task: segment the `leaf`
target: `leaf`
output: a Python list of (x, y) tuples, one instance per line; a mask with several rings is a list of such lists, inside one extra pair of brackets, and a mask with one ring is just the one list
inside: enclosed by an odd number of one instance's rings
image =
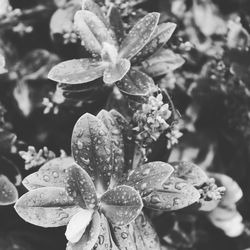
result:
[(9, 179), (4, 175), (0, 175), (0, 205), (9, 205), (15, 203), (18, 198), (18, 193), (16, 188), (13, 183), (11, 183)]
[(91, 221), (92, 220), (93, 210), (90, 210), (82, 209), (72, 217), (67, 226), (67, 228), (65, 234), (66, 238), (72, 243), (77, 243), (81, 238), (87, 227)]
[(5, 60), (4, 56), (0, 54), (0, 74), (3, 74), (7, 72), (7, 70), (5, 68)]
[(114, 237), (114, 239), (119, 249), (120, 250), (137, 250), (134, 237), (133, 236), (133, 228), (132, 224), (126, 225), (128, 226), (123, 226), (119, 227), (111, 224), (112, 230)]
[(179, 162), (171, 162), (170, 165), (173, 166), (175, 170), (174, 175), (176, 177), (181, 178), (188, 182), (190, 184), (194, 186), (199, 187), (203, 184), (208, 180), (208, 177), (206, 173), (198, 166), (197, 165), (190, 162), (181, 161)]
[(91, 250), (94, 246), (98, 239), (99, 234), (101, 229), (100, 226), (101, 221), (100, 218), (99, 212), (95, 211), (93, 215), (92, 221), (86, 229), (80, 240), (76, 243), (74, 243), (68, 242), (66, 250)]
[[(96, 39), (99, 43), (101, 47), (104, 42), (115, 45), (115, 42), (111, 36), (107, 28), (103, 22), (92, 12), (87, 10), (79, 10), (75, 15), (75, 20), (79, 18), (80, 19), (87, 24), (89, 29), (92, 33)], [(84, 44), (85, 43), (86, 37), (84, 40)]]
[(16, 211), (22, 219), (32, 224), (43, 227), (57, 227), (65, 225), (69, 222), (72, 216), (78, 212), (81, 208), (75, 205), (71, 198), (67, 196), (66, 192), (64, 188), (56, 187), (43, 187), (41, 188), (35, 189), (28, 192), (19, 198), (15, 205)]
[(125, 94), (129, 96), (146, 96), (150, 94), (155, 87), (155, 85), (153, 79), (144, 73), (138, 70), (132, 69), (125, 76), (122, 80), (116, 83), (117, 86), (122, 93)]
[(53, 159), (44, 164), (38, 171), (27, 176), (22, 182), (25, 187), (29, 190), (35, 189), (43, 187), (65, 187), (66, 170), (75, 163), (72, 157), (59, 157), (54, 159)]
[(174, 169), (168, 164), (163, 162), (157, 161), (155, 162), (151, 162), (140, 166), (131, 171), (128, 176), (125, 184), (133, 187), (140, 192), (141, 195), (144, 196), (151, 192), (160, 185), (162, 185), (170, 176), (173, 173)]
[(108, 222), (106, 218), (103, 214), (100, 214), (101, 218), (100, 231), (97, 242), (96, 243), (93, 248), (93, 250), (118, 250), (117, 246), (115, 244), (112, 239), (112, 235), (111, 235), (109, 226)]
[(150, 223), (147, 217), (141, 212), (140, 214), (135, 220), (132, 224), (133, 225), (135, 242), (137, 247), (137, 249), (152, 250), (161, 250), (161, 247), (160, 242), (158, 236), (156, 232)]
[(96, 186), (97, 192), (101, 193), (105, 191), (109, 185), (112, 172), (113, 168), (111, 164), (112, 148), (112, 144), (110, 136), (109, 138), (109, 133), (105, 125), (96, 117), (87, 113), (81, 116), (74, 126), (71, 143), (72, 153), (76, 163), (86, 170), (94, 182)]
[(110, 63), (108, 67), (105, 70), (103, 76), (103, 81), (107, 84), (111, 84), (116, 82), (122, 79), (126, 74), (129, 70), (131, 65), (129, 60), (125, 59), (121, 59), (115, 64)]
[(112, 115), (107, 111), (103, 110), (102, 110), (98, 113), (97, 118), (98, 118), (102, 121), (107, 128), (110, 134), (112, 145), (112, 161), (111, 165), (113, 166), (113, 170), (112, 177), (117, 180), (118, 180), (122, 177), (124, 170), (124, 145), (122, 132), (119, 126), (119, 125)]
[(182, 66), (185, 62), (185, 60), (179, 55), (168, 49), (162, 49), (147, 59), (142, 62), (143, 70), (148, 74), (153, 77), (155, 77), (166, 74), (171, 71), (173, 71)]
[(157, 26), (157, 24), (159, 20), (160, 14), (156, 12), (153, 12), (148, 14), (137, 22), (134, 26), (130, 31), (121, 44), (119, 54), (120, 58), (123, 58), (130, 59), (134, 56), (147, 44), (155, 30)]
[(116, 39), (117, 40), (120, 45), (123, 39), (124, 39), (125, 33), (123, 25), (123, 22), (118, 9), (113, 5), (112, 5), (109, 10), (108, 16), (109, 18), (111, 28), (113, 29), (115, 33)]
[(81, 168), (76, 165), (73, 165), (67, 169), (67, 174), (65, 179), (66, 181), (66, 189), (67, 193), (74, 201), (77, 204), (84, 208), (94, 209), (97, 205), (97, 199), (95, 187), (90, 177), (85, 170)]
[(93, 13), (104, 23), (107, 28), (109, 25), (106, 18), (103, 13), (103, 12), (97, 3), (96, 3), (92, 0), (83, 0), (82, 3), (82, 9), (85, 10), (91, 11)]
[(110, 222), (114, 224), (119, 226), (123, 226), (128, 224), (136, 218), (142, 209), (143, 205), (141, 198), (138, 192), (133, 188), (125, 185), (121, 185), (107, 191), (103, 194), (100, 200), (101, 202), (101, 209)]
[(128, 171), (128, 169), (130, 169), (132, 165), (132, 161), (133, 157), (135, 144), (133, 140), (132, 141), (132, 136), (133, 132), (130, 126), (128, 121), (117, 111), (113, 109), (109, 111), (110, 113), (119, 125), (123, 137), (124, 145), (124, 157), (126, 169), (124, 169), (124, 173)]
[(62, 62), (53, 67), (50, 71), (48, 75), (48, 78), (54, 81), (70, 84), (79, 84), (87, 82), (92, 81), (102, 76), (105, 67), (102, 62), (95, 59), (83, 58), (85, 59), (74, 59)]
[(175, 177), (171, 177), (161, 185), (159, 185), (158, 189), (153, 191), (147, 196), (143, 199), (145, 206), (154, 209), (168, 211), (176, 210), (181, 209), (190, 205), (199, 200), (200, 196), (199, 191), (189, 184), (183, 180)]
[(102, 81), (98, 79), (98, 81), (96, 78), (96, 80), (80, 84), (74, 84), (60, 83), (56, 86), (59, 88), (63, 91), (66, 92), (83, 92), (96, 89), (97, 88), (103, 85)]
[(137, 53), (132, 59), (132, 62), (141, 62), (150, 56), (154, 54), (157, 50), (161, 48), (165, 45), (172, 35), (175, 29), (176, 29), (176, 25), (175, 23), (167, 22), (168, 23), (163, 23), (158, 25), (156, 29), (149, 42), (144, 46), (142, 50)]

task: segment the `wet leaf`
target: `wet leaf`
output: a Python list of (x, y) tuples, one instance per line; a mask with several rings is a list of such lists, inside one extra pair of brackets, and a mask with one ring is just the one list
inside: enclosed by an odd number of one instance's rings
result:
[(200, 195), (199, 191), (185, 181), (181, 179), (174, 177), (170, 177), (168, 180), (158, 187), (158, 189), (153, 191), (147, 196), (143, 199), (144, 201), (144, 205), (149, 208), (167, 211), (176, 210), (181, 209), (190, 205), (199, 200), (200, 196)]
[(98, 239), (99, 234), (101, 229), (100, 226), (101, 221), (100, 218), (99, 212), (95, 211), (93, 215), (92, 221), (86, 229), (80, 240), (76, 243), (72, 243), (68, 242), (66, 250), (84, 250), (82, 249), (90, 250), (93, 248)]
[(167, 23), (163, 23), (158, 25), (156, 29), (149, 42), (144, 46), (142, 50), (137, 53), (132, 59), (132, 62), (141, 62), (147, 58), (152, 55), (159, 49), (165, 45), (172, 35), (174, 31), (176, 28), (176, 24), (174, 23), (169, 22)]
[(112, 151), (111, 153), (112, 145), (111, 138), (109, 137), (109, 133), (105, 125), (96, 117), (87, 113), (81, 116), (75, 125), (73, 131), (71, 144), (73, 156), (77, 164), (87, 171), (96, 185), (97, 191), (102, 192), (106, 190), (109, 185), (111, 175), (113, 170), (112, 161)]
[(72, 243), (77, 243), (81, 238), (87, 227), (91, 221), (92, 220), (93, 210), (81, 209), (79, 212), (72, 216), (72, 217), (67, 226), (67, 228), (65, 234), (66, 238)]
[(119, 10), (113, 5), (112, 7), (111, 5), (108, 15), (109, 19), (111, 28), (114, 30), (116, 38), (119, 44), (121, 44), (122, 40), (123, 40), (125, 35), (125, 31), (123, 26), (123, 22), (120, 15)]
[(124, 173), (126, 172), (127, 174), (128, 169), (130, 169), (132, 164), (132, 160), (134, 152), (134, 148), (135, 144), (133, 140), (132, 139), (132, 129), (131, 129), (128, 121), (117, 111), (113, 109), (110, 111), (109, 111), (110, 113), (114, 118), (120, 127), (123, 138), (124, 144), (124, 157), (126, 169), (124, 169)]
[(18, 198), (18, 193), (16, 188), (13, 183), (11, 183), (9, 179), (4, 175), (0, 175), (0, 205), (9, 205), (15, 203)]
[(70, 84), (79, 84), (87, 82), (92, 81), (102, 76), (105, 67), (102, 62), (95, 59), (83, 58), (85, 59), (74, 59), (62, 62), (55, 66), (51, 69), (48, 75), (48, 78), (54, 81)]
[(116, 83), (116, 84), (120, 91), (125, 94), (131, 96), (145, 96), (149, 95), (155, 87), (155, 85), (153, 79), (142, 72), (138, 70), (132, 69), (124, 76), (124, 78), (120, 81)]
[(111, 114), (110, 112), (103, 110), (102, 110), (98, 113), (97, 118), (98, 118), (102, 121), (107, 128), (110, 134), (112, 145), (112, 162), (113, 170), (112, 177), (113, 177), (117, 180), (118, 180), (122, 177), (124, 170), (124, 145), (122, 132), (117, 122)]
[(102, 195), (101, 200), (101, 208), (103, 212), (110, 222), (114, 224), (119, 226), (123, 226), (128, 224), (136, 218), (140, 212), (143, 206), (141, 198), (138, 192), (133, 188), (125, 185), (121, 185), (107, 191)]
[(170, 176), (172, 174), (174, 170), (172, 166), (166, 163), (158, 161), (154, 162), (151, 162), (140, 166), (131, 171), (128, 177), (127, 178), (126, 185), (132, 186), (133, 187), (140, 192), (141, 195), (144, 196), (151, 192), (156, 188), (163, 184)]
[(98, 238), (98, 239), (93, 249), (94, 250), (118, 250), (117, 246), (115, 244), (112, 239), (112, 235), (111, 235), (109, 226), (108, 222), (106, 218), (103, 214), (100, 215), (101, 217), (100, 232)]
[(42, 187), (65, 187), (66, 170), (75, 163), (72, 157), (59, 157), (54, 159), (53, 159), (44, 164), (38, 171), (27, 176), (23, 181), (23, 185), (29, 190), (36, 189)]
[(132, 224), (133, 225), (135, 242), (137, 247), (137, 249), (152, 250), (160, 250), (161, 248), (160, 242), (158, 236), (156, 232), (150, 223), (148, 219), (143, 213), (140, 213), (140, 214), (135, 220)]
[(144, 71), (148, 74), (153, 77), (155, 77), (166, 74), (171, 71), (173, 71), (182, 66), (185, 62), (185, 60), (179, 55), (168, 49), (161, 49), (153, 55), (147, 59), (142, 62), (143, 68)]
[(93, 13), (104, 23), (106, 27), (110, 27), (109, 26), (107, 19), (104, 15), (103, 12), (97, 3), (96, 3), (92, 0), (83, 0), (82, 3), (82, 9), (85, 10), (91, 11)]
[(119, 227), (111, 224), (113, 235), (114, 233), (114, 240), (119, 248), (121, 250), (137, 250), (134, 237), (133, 236), (133, 226), (130, 224), (126, 226), (123, 226)]
[(148, 14), (137, 22), (134, 26), (130, 31), (121, 44), (120, 48), (119, 55), (122, 58), (130, 59), (134, 56), (147, 44), (155, 30), (157, 26), (157, 24), (159, 20), (160, 14), (155, 12), (153, 12)]
[(181, 178), (188, 182), (190, 184), (194, 186), (198, 187), (205, 183), (208, 179), (208, 177), (206, 173), (198, 166), (197, 165), (190, 162), (181, 161), (179, 162), (172, 162), (170, 163), (174, 168), (175, 169), (174, 176)]
[(56, 227), (66, 225), (74, 214), (76, 214), (81, 208), (75, 205), (71, 198), (66, 194), (65, 188), (55, 187), (44, 187), (29, 191), (19, 198), (15, 205), (16, 211), (22, 219), (32, 224), (43, 227)]
[(110, 63), (110, 64), (105, 70), (103, 76), (103, 81), (107, 84), (111, 84), (116, 82), (122, 79), (126, 74), (129, 70), (131, 65), (129, 60), (125, 59), (121, 59), (115, 64)]
[(67, 193), (74, 201), (77, 204), (84, 208), (94, 209), (96, 207), (97, 203), (97, 199), (95, 187), (90, 177), (86, 171), (76, 165), (73, 165), (67, 169), (66, 182), (66, 189)]

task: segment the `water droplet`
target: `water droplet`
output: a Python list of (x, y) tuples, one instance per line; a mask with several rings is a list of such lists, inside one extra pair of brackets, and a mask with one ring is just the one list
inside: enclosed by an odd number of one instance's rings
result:
[(43, 179), (45, 182), (49, 182), (50, 180), (50, 179), (48, 175), (44, 175), (43, 178)]
[(128, 233), (124, 232), (122, 232), (121, 235), (122, 238), (125, 239), (128, 237)]
[(151, 201), (150, 199), (151, 203), (156, 204), (161, 202), (161, 200), (159, 196), (155, 195), (151, 196)]

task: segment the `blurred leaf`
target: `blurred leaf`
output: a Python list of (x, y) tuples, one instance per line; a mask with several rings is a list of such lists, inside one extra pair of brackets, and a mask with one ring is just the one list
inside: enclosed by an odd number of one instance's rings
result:
[(97, 206), (97, 199), (95, 187), (90, 177), (85, 170), (75, 165), (68, 167), (66, 177), (66, 189), (67, 193), (74, 201), (77, 204), (84, 208), (93, 209)]
[(144, 196), (156, 189), (168, 179), (173, 172), (174, 170), (172, 166), (166, 163), (158, 161), (155, 162), (152, 162), (139, 166), (130, 172), (127, 178), (126, 185), (132, 186), (133, 187), (140, 192), (141, 195)]
[(29, 190), (35, 189), (43, 187), (65, 187), (66, 170), (75, 163), (72, 157), (59, 157), (54, 159), (53, 159), (44, 164), (38, 171), (27, 176), (23, 181), (23, 185)]
[(73, 130), (71, 146), (72, 148), (72, 153), (75, 160), (82, 168), (86, 170), (91, 177), (96, 186), (98, 192), (103, 192), (109, 186), (110, 182), (111, 175), (113, 171), (112, 160), (112, 143), (109, 134), (108, 130), (104, 124), (96, 117), (87, 113), (81, 116), (75, 125)]
[(29, 191), (19, 198), (15, 205), (15, 208), (18, 215), (26, 221), (32, 224), (43, 227), (57, 227), (62, 226), (67, 224), (73, 215), (77, 213), (81, 208), (75, 205), (73, 201), (68, 196), (64, 188), (56, 187), (44, 187)]
[(159, 20), (160, 14), (155, 12), (153, 12), (148, 14), (137, 22), (134, 26), (130, 31), (121, 44), (119, 54), (119, 56), (123, 58), (130, 59), (138, 53), (149, 41), (157, 26), (157, 24)]
[(101, 196), (101, 209), (110, 222), (114, 224), (119, 226), (123, 226), (128, 224), (136, 218), (142, 209), (143, 205), (141, 198), (138, 192), (133, 188), (125, 185), (121, 185), (107, 191)]
[(79, 84), (87, 82), (92, 81), (102, 76), (105, 67), (103, 63), (104, 62), (98, 61), (95, 59), (83, 58), (85, 59), (74, 59), (62, 62), (55, 66), (51, 69), (48, 75), (48, 78), (54, 81), (70, 84)]
[(9, 205), (15, 203), (18, 198), (18, 193), (16, 188), (13, 183), (11, 183), (9, 179), (4, 175), (0, 175), (0, 205)]
[(143, 198), (144, 203), (146, 207), (153, 209), (168, 211), (176, 210), (181, 209), (190, 205), (198, 201), (200, 197), (199, 191), (185, 181), (181, 179), (175, 177), (171, 177), (161, 185), (159, 185), (158, 189), (153, 190), (149, 195)]
[(173, 71), (182, 66), (185, 62), (185, 60), (179, 55), (168, 49), (161, 49), (153, 55), (147, 59), (142, 62), (143, 68), (144, 71), (148, 74), (153, 77), (155, 77), (166, 74), (171, 71)]
[(198, 187), (205, 183), (208, 179), (208, 177), (206, 173), (198, 166), (197, 165), (190, 162), (181, 161), (179, 162), (170, 162), (171, 166), (173, 166), (175, 170), (174, 175), (176, 177), (181, 178), (188, 182), (190, 184), (194, 186)]

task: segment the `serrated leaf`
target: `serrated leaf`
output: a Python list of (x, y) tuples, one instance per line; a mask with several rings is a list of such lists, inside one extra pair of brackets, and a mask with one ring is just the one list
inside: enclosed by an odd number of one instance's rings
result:
[(130, 31), (121, 44), (120, 48), (119, 55), (122, 58), (130, 59), (138, 53), (149, 41), (157, 26), (159, 20), (160, 14), (156, 12), (153, 12), (148, 14), (137, 22), (134, 26)]
[(119, 250), (137, 250), (134, 237), (133, 236), (133, 228), (132, 224), (126, 225), (128, 226), (123, 226), (119, 227), (111, 224), (112, 230), (114, 237), (114, 239), (116, 243), (119, 248)]
[(127, 95), (132, 96), (146, 96), (150, 94), (155, 87), (155, 85), (153, 79), (144, 73), (138, 70), (132, 69), (123, 77), (123, 79), (115, 84), (117, 85), (117, 86), (121, 92)]
[(119, 126), (119, 125), (112, 115), (107, 111), (103, 110), (102, 110), (98, 113), (97, 118), (98, 118), (102, 121), (107, 128), (109, 132), (111, 137), (112, 147), (112, 162), (113, 170), (112, 177), (117, 180), (118, 180), (122, 177), (124, 170), (124, 145), (122, 132)]
[(208, 177), (206, 173), (198, 166), (197, 165), (190, 162), (181, 161), (179, 162), (172, 162), (169, 164), (175, 168), (174, 176), (181, 178), (188, 182), (190, 184), (194, 186), (198, 187), (205, 183), (208, 179)]
[(15, 205), (16, 212), (26, 221), (32, 224), (43, 227), (57, 227), (62, 226), (67, 224), (73, 215), (77, 213), (81, 208), (75, 205), (71, 198), (66, 194), (65, 188), (55, 187), (44, 187), (29, 191), (19, 198)]
[(112, 144), (110, 136), (109, 138), (109, 133), (105, 125), (96, 117), (87, 113), (81, 116), (75, 125), (73, 131), (71, 144), (72, 152), (74, 158), (77, 164), (87, 171), (96, 185), (97, 191), (102, 192), (107, 189), (109, 185), (112, 172), (113, 168), (111, 164), (112, 148)]
[(18, 198), (18, 193), (16, 188), (12, 182), (4, 175), (0, 175), (0, 205), (9, 205), (15, 203)]
[(72, 217), (67, 226), (67, 228), (65, 234), (65, 235), (69, 242), (73, 243), (77, 243), (81, 238), (87, 227), (91, 221), (92, 220), (93, 210), (83, 209), (82, 208), (79, 212), (72, 216)]
[(101, 202), (101, 208), (103, 212), (110, 222), (114, 224), (119, 226), (123, 226), (128, 224), (136, 218), (142, 209), (143, 205), (141, 198), (138, 192), (133, 188), (129, 186), (121, 185), (107, 191), (103, 194), (100, 200)]
[(104, 72), (105, 66), (102, 62), (95, 59), (83, 58), (85, 59), (74, 59), (62, 62), (53, 67), (50, 71), (48, 75), (48, 78), (54, 81), (71, 84), (79, 84), (87, 82), (92, 81), (102, 76), (103, 72)]
[(159, 49), (165, 45), (172, 35), (174, 31), (176, 28), (176, 24), (174, 23), (169, 22), (167, 23), (163, 23), (158, 25), (156, 29), (149, 42), (144, 46), (142, 50), (137, 53), (132, 59), (132, 62), (141, 62), (147, 58), (152, 55)]
[(175, 177), (171, 177), (161, 185), (159, 185), (158, 189), (153, 191), (147, 196), (143, 199), (145, 206), (150, 208), (160, 210), (169, 211), (181, 209), (190, 205), (198, 201), (200, 197), (200, 194), (198, 190), (183, 180)]
[(66, 189), (67, 193), (74, 201), (77, 204), (84, 208), (94, 209), (97, 205), (97, 199), (95, 187), (90, 177), (87, 172), (83, 169), (76, 165), (73, 165), (67, 169), (67, 172), (65, 180), (66, 182)]
[(100, 231), (97, 242), (96, 243), (93, 248), (93, 250), (118, 250), (117, 246), (115, 244), (112, 239), (112, 237), (110, 231), (108, 222), (106, 218), (103, 214), (100, 214), (101, 218)]
[(131, 171), (127, 178), (126, 185), (132, 186), (133, 187), (140, 192), (141, 195), (144, 196), (151, 192), (156, 188), (163, 184), (170, 176), (173, 172), (174, 170), (172, 166), (166, 163), (158, 161), (154, 162), (151, 162), (140, 166)]
[(147, 217), (141, 212), (140, 214), (135, 220), (132, 224), (133, 225), (135, 242), (137, 247), (137, 249), (152, 250), (161, 250), (161, 247), (160, 242), (158, 236), (156, 232), (150, 223)]
[(36, 189), (42, 187), (65, 187), (66, 170), (75, 163), (72, 157), (59, 157), (54, 159), (53, 159), (44, 164), (38, 171), (27, 176), (22, 182), (25, 187), (29, 190)]
[(92, 221), (86, 229), (85, 232), (81, 238), (77, 243), (72, 243), (68, 242), (66, 250), (84, 250), (82, 249), (91, 250), (94, 246), (96, 242), (97, 242), (100, 231), (100, 224), (101, 222), (99, 212), (95, 211), (93, 215)]
[(108, 15), (109, 19), (111, 28), (113, 29), (115, 33), (116, 39), (118, 42), (118, 44), (121, 44), (122, 40), (123, 40), (125, 35), (125, 31), (123, 26), (123, 22), (118, 9), (113, 5), (112, 7), (111, 5)]
[(121, 59), (115, 64), (110, 63), (108, 67), (104, 70), (103, 79), (103, 81), (107, 84), (111, 84), (116, 82), (122, 79), (126, 74), (129, 70), (131, 65), (129, 60), (125, 59)]
[(173, 71), (182, 66), (185, 62), (185, 60), (179, 55), (168, 49), (161, 49), (153, 55), (146, 60), (142, 61), (143, 70), (148, 74), (153, 77), (155, 77), (166, 74), (171, 71)]
[(132, 136), (133, 132), (131, 128), (130, 127), (129, 122), (117, 111), (113, 109), (110, 112), (109, 110), (110, 113), (114, 118), (120, 127), (123, 138), (124, 144), (124, 157), (126, 169), (124, 169), (124, 173), (126, 172), (127, 174), (128, 169), (130, 169), (132, 165), (132, 161), (133, 157), (135, 144), (133, 140), (132, 141)]

